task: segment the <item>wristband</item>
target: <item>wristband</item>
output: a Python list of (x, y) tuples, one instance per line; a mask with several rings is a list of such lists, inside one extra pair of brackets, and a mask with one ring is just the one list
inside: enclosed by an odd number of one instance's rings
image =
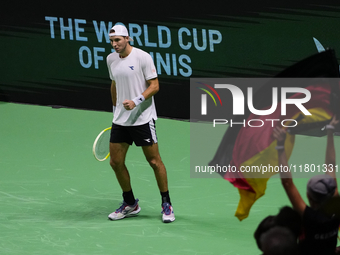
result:
[(116, 106), (113, 105), (113, 114), (115, 112)]
[(132, 100), (135, 104), (135, 106), (137, 106), (144, 101), (145, 101), (145, 99), (143, 95), (141, 93), (141, 95), (136, 97), (133, 99)]
[(274, 148), (277, 150), (283, 150), (284, 148), (284, 146), (283, 145), (279, 145)]
[(332, 125), (326, 125), (325, 128), (327, 130), (332, 129), (330, 130), (334, 130), (336, 128)]

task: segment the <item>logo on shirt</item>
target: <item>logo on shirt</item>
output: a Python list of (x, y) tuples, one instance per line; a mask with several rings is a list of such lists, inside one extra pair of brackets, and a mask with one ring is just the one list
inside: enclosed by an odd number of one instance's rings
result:
[(130, 66), (128, 67), (132, 70), (134, 70), (134, 66)]

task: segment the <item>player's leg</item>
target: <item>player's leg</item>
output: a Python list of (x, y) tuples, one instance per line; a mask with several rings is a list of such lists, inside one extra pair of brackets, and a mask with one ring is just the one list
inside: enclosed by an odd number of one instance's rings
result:
[(154, 171), (157, 182), (160, 192), (167, 192), (168, 190), (168, 184), (166, 168), (165, 168), (164, 164), (161, 159), (158, 148), (158, 143), (153, 143), (152, 145), (144, 146), (142, 146), (143, 152), (146, 158), (146, 159)]
[(133, 215), (139, 213), (140, 209), (138, 203), (138, 199), (135, 199), (132, 191), (129, 173), (125, 164), (125, 160), (128, 149), (130, 144), (132, 144), (131, 138), (128, 136), (128, 132), (124, 131), (124, 127), (113, 125), (111, 134), (110, 143), (110, 164), (115, 173), (117, 179), (123, 192), (123, 202), (121, 206), (114, 212), (109, 215), (109, 219), (114, 220), (121, 219), (129, 215)]
[(162, 161), (159, 153), (156, 132), (155, 121), (151, 120), (150, 122), (143, 125), (134, 127), (131, 131), (131, 135), (134, 141), (137, 146), (142, 146), (143, 152), (147, 160), (154, 171), (156, 179), (161, 195), (162, 199), (163, 217), (163, 222), (171, 222), (175, 220), (168, 189), (168, 185), (167, 174), (166, 169)]
[(167, 174), (166, 169), (161, 159), (159, 152), (157, 143), (153, 143), (152, 145), (144, 146), (142, 147), (145, 156), (150, 165), (154, 171), (154, 172), (161, 195), (162, 199), (162, 219), (164, 223), (174, 222), (175, 218), (169, 195), (168, 186)]
[(126, 153), (127, 153), (129, 146), (129, 144), (125, 143), (110, 143), (110, 164), (116, 175), (116, 177), (118, 181), (123, 192), (127, 192), (131, 190), (132, 189), (131, 187), (130, 176), (125, 164)]
[[(151, 121), (143, 125), (131, 127), (129, 132), (133, 140), (137, 146), (141, 146), (144, 154), (147, 160), (154, 171), (158, 186), (161, 193), (168, 192), (168, 187), (167, 174), (166, 169), (161, 159), (158, 148), (158, 143), (157, 139), (155, 121), (152, 119)], [(168, 197), (167, 200), (161, 202), (166, 202), (170, 203), (170, 199)]]

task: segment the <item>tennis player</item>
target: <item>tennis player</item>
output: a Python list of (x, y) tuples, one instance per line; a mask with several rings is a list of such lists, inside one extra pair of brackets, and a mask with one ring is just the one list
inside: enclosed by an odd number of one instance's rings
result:
[(141, 147), (146, 158), (154, 172), (162, 200), (162, 221), (166, 223), (173, 222), (175, 218), (169, 195), (166, 169), (162, 161), (159, 153), (155, 125), (155, 121), (157, 117), (153, 96), (159, 91), (159, 84), (156, 69), (150, 55), (143, 51), (130, 45), (128, 41), (132, 41), (125, 26), (115, 24), (109, 32), (110, 42), (115, 51), (107, 56), (107, 63), (110, 77), (112, 81), (111, 86), (111, 93), (113, 105), (113, 121), (110, 142), (110, 164), (114, 171), (123, 192), (123, 203), (119, 208), (108, 216), (110, 220), (115, 220), (122, 219), (128, 216), (135, 215), (139, 213), (141, 209), (138, 203), (139, 200), (135, 198), (132, 190), (129, 173), (125, 163), (126, 155), (129, 147), (133, 142), (137, 146)]

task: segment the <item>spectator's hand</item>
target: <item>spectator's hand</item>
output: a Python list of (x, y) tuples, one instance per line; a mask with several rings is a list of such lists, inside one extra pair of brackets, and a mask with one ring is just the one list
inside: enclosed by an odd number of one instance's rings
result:
[(282, 128), (278, 126), (274, 128), (273, 133), (273, 138), (277, 140), (277, 145), (284, 145), (284, 144), (286, 137), (286, 131)]
[(336, 116), (337, 115), (334, 115), (330, 123), (328, 124), (334, 126), (335, 127), (339, 122), (339, 121)]

